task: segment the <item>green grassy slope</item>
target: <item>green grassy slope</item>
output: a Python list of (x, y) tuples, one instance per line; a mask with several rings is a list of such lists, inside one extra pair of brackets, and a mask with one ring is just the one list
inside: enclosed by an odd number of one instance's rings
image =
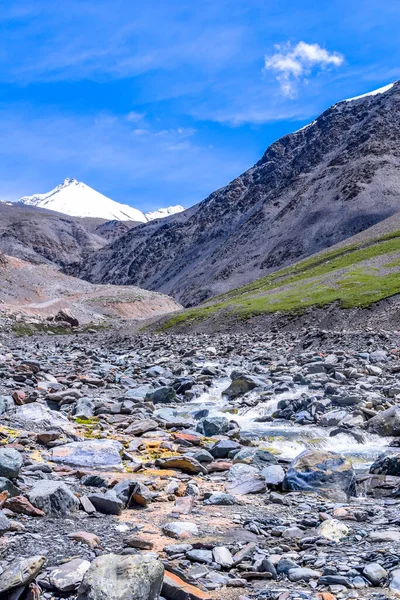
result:
[(400, 229), (376, 238), (341, 246), (331, 250), (325, 251), (213, 299), (205, 304), (177, 314), (162, 325), (165, 330), (175, 325), (208, 318), (221, 311), (233, 313), (244, 319), (257, 315), (279, 311), (288, 312), (298, 312), (312, 306), (322, 306), (338, 301), (343, 308), (366, 307), (377, 301), (400, 293)]

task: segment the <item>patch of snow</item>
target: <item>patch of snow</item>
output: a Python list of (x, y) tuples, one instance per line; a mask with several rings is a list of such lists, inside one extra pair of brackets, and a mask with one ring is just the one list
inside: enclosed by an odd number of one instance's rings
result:
[(349, 102), (360, 99), (365, 98), (363, 97), (373, 96), (384, 93), (390, 90), (394, 85), (394, 83), (391, 83), (387, 85), (372, 91), (352, 98), (346, 99), (343, 101), (348, 102)]
[(150, 221), (161, 218), (164, 218), (168, 216), (182, 212), (186, 209), (180, 205), (175, 205), (177, 206), (172, 206), (167, 208), (157, 209), (159, 210), (149, 212), (145, 214), (146, 217), (148, 221)]

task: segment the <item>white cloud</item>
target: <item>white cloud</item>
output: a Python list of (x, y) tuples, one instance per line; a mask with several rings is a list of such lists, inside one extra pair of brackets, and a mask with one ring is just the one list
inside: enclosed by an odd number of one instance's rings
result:
[(344, 63), (344, 56), (337, 52), (330, 52), (320, 46), (317, 43), (311, 44), (302, 41), (293, 46), (290, 42), (275, 45), (276, 52), (272, 55), (265, 56), (265, 60), (264, 69), (272, 71), (276, 73), (276, 78), (280, 85), (281, 90), (284, 95), (290, 98), (294, 97), (296, 93), (297, 83), (303, 81), (314, 71), (330, 67), (338, 67)]

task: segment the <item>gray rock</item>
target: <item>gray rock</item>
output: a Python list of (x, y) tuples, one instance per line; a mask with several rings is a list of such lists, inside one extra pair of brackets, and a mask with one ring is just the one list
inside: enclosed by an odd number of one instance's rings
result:
[(2, 535), (11, 528), (11, 523), (7, 517), (1, 509), (0, 512), (0, 536)]
[(33, 580), (41, 570), (47, 559), (43, 556), (38, 555), (27, 558), (14, 560), (8, 568), (7, 566), (0, 576), (0, 595), (14, 588), (21, 586), (25, 586)]
[(363, 574), (373, 586), (378, 586), (382, 584), (388, 577), (388, 573), (380, 564), (376, 563), (370, 563), (364, 567)]
[(224, 568), (230, 568), (234, 562), (233, 557), (230, 551), (227, 547), (223, 546), (218, 546), (213, 549), (213, 554), (214, 562), (220, 565)]
[(69, 592), (77, 590), (81, 583), (86, 572), (90, 566), (90, 562), (80, 558), (76, 558), (53, 569), (50, 574), (49, 579), (52, 586), (61, 592)]
[(79, 508), (79, 501), (69, 488), (62, 482), (47, 480), (43, 480), (36, 483), (30, 491), (28, 495), (29, 501), (36, 507), (44, 511), (46, 515), (57, 516), (66, 516)]
[(233, 462), (238, 463), (242, 462), (259, 468), (263, 468), (268, 465), (273, 464), (277, 464), (277, 460), (275, 456), (270, 452), (266, 450), (255, 448), (242, 448), (235, 456)]
[(204, 502), (204, 504), (209, 505), (213, 505), (228, 506), (237, 504), (235, 497), (230, 494), (225, 493), (221, 492), (215, 492), (210, 495)]
[(186, 553), (186, 557), (190, 560), (194, 562), (198, 562), (204, 564), (211, 564), (213, 561), (213, 554), (210, 550), (196, 549), (192, 549), (194, 550), (190, 550)]
[(4, 414), (6, 412), (11, 409), (14, 405), (14, 401), (13, 400), (10, 396), (0, 395), (0, 415)]
[(51, 410), (46, 406), (37, 402), (17, 407), (15, 416), (17, 420), (24, 424), (37, 423), (43, 430), (50, 429), (57, 429), (69, 435), (76, 435), (75, 429), (66, 416), (60, 412)]
[(116, 515), (120, 515), (124, 507), (124, 503), (117, 496), (114, 490), (110, 490), (104, 494), (100, 493), (89, 494), (88, 498), (98, 512), (105, 514)]
[(208, 416), (203, 418), (198, 422), (196, 430), (202, 434), (207, 437), (212, 437), (219, 434), (228, 432), (229, 426), (229, 420), (225, 417), (212, 416)]
[(389, 436), (400, 436), (400, 407), (396, 406), (392, 406), (392, 407), (379, 413), (367, 422), (368, 432), (388, 437)]
[(318, 579), (321, 575), (321, 573), (315, 570), (309, 568), (303, 567), (298, 567), (289, 570), (288, 575), (289, 580), (293, 582), (297, 582), (302, 580), (306, 582), (310, 581), (312, 579)]
[(13, 448), (0, 448), (0, 477), (11, 479), (17, 478), (23, 463), (23, 460), (21, 455), (18, 451)]
[(385, 455), (383, 454), (377, 458), (375, 462), (371, 465), (370, 470), (370, 474), (378, 474), (383, 475), (400, 477), (400, 454), (396, 455)]
[(162, 404), (174, 402), (176, 399), (176, 394), (175, 389), (171, 387), (164, 386), (155, 389), (149, 390), (146, 394), (145, 399), (149, 401), (153, 402), (153, 404)]
[(91, 418), (94, 414), (95, 405), (91, 398), (85, 397), (81, 397), (83, 398), (78, 399), (75, 407), (74, 414), (78, 418)]
[(228, 388), (223, 391), (223, 395), (225, 395), (231, 398), (235, 398), (244, 394), (258, 387), (262, 388), (267, 385), (260, 379), (251, 375), (238, 372), (239, 371), (234, 371), (231, 375), (232, 381)]
[(232, 440), (218, 440), (210, 449), (210, 454), (216, 459), (220, 459), (227, 458), (232, 451), (238, 450), (241, 448), (240, 444)]
[(163, 580), (164, 568), (161, 562), (155, 558), (139, 555), (120, 556), (115, 554), (105, 554), (95, 559), (86, 573), (78, 592), (78, 600), (157, 600), (161, 591)]
[(89, 440), (82, 442), (74, 442), (57, 447), (52, 450), (52, 455), (51, 460), (59, 464), (63, 464), (74, 467), (80, 467), (92, 469), (115, 470), (121, 471), (123, 468), (120, 453), (123, 449), (122, 443), (112, 440)]
[(197, 536), (199, 532), (196, 524), (191, 522), (178, 521), (176, 522), (169, 522), (165, 524), (162, 528), (163, 533), (167, 536), (177, 539), (186, 539), (192, 536)]
[(228, 473), (228, 481), (226, 485), (226, 492), (236, 495), (245, 495), (255, 493), (263, 493), (266, 489), (266, 484), (265, 479), (261, 475), (257, 468), (241, 463), (233, 464)]
[(280, 465), (270, 465), (262, 468), (261, 474), (265, 479), (267, 485), (274, 486), (281, 485), (285, 477), (285, 472)]
[(391, 577), (389, 585), (389, 589), (397, 595), (395, 596), (400, 596), (400, 568), (398, 568), (391, 571)]
[(4, 477), (0, 477), (0, 493), (4, 491), (7, 491), (12, 498), (21, 494), (21, 490), (11, 481), (8, 479)]

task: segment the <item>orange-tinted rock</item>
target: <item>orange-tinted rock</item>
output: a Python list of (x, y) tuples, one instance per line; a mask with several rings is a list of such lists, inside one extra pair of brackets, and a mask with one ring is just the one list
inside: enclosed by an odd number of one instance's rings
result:
[(174, 574), (168, 571), (165, 571), (162, 591), (162, 595), (168, 600), (211, 600), (210, 594), (194, 586), (187, 583)]
[(35, 507), (30, 503), (28, 499), (23, 496), (16, 496), (11, 498), (6, 501), (4, 506), (8, 509), (17, 514), (22, 514), (34, 517), (42, 517), (46, 514), (41, 510)]

